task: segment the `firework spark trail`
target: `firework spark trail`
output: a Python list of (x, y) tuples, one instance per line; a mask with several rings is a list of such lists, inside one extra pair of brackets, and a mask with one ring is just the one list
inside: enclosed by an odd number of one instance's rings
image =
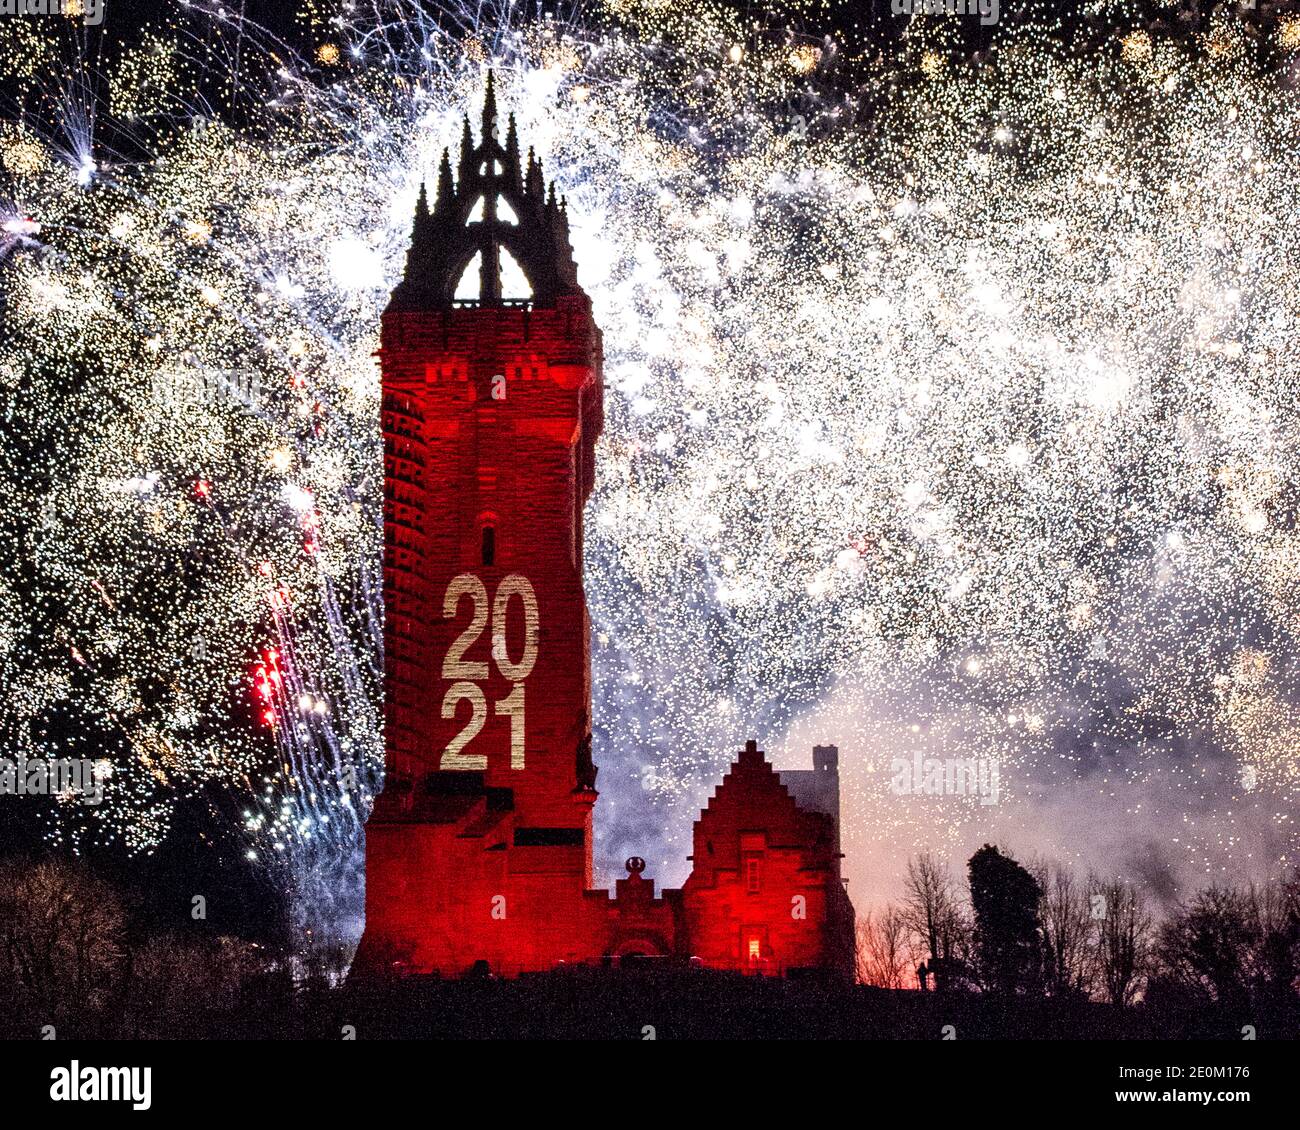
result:
[[(1293, 88), (1252, 64), (1241, 28), (1224, 20), (1179, 41), (1131, 29), (1084, 58), (1058, 49), (1045, 29), (1017, 26), (978, 70), (963, 64), (948, 20), (914, 20), (893, 57), (874, 69), (828, 38), (750, 26), (718, 7), (623, 1), (559, 20), (505, 6), (312, 8), (313, 60), (228, 9), (185, 6), (141, 47), (104, 63), (114, 120), (43, 86), (38, 58), (83, 92), (96, 81), (40, 21), (4, 25), (6, 78), (22, 93), (1, 134), (4, 316), (0, 384), (14, 439), (3, 446), (3, 551), (30, 574), (0, 582), (6, 733), (46, 753), (58, 712), (105, 721), (112, 778), (101, 810), (61, 812), (58, 835), (149, 850), (165, 836), (174, 798), (214, 781), (248, 794), (247, 850), (282, 870), (315, 930), (311, 904), (348, 872), (382, 752), (378, 705), (380, 493), (375, 350), (378, 315), (401, 268), (415, 192), (495, 66), (504, 104), (567, 192), (577, 261), (606, 338), (607, 431), (588, 520), (604, 861), (641, 853), (662, 880), (680, 879), (689, 814), (745, 735), (802, 742), (811, 719), (845, 738), (850, 846), (962, 843), (971, 809), (881, 800), (890, 753), (942, 746), (1001, 759), (1012, 817), (1030, 824), (1043, 790), (1102, 780), (1132, 798), (1159, 779), (1167, 807), (1198, 815), (1172, 850), (1184, 872), (1273, 862), (1291, 848), (1297, 724), (1295, 470), (1297, 102)], [(274, 647), (285, 662), (268, 729), (247, 721), (256, 657)], [(222, 124), (207, 98), (238, 40), (242, 125)], [(257, 374), (253, 405), (191, 395), (210, 372)], [(1300, 23), (1267, 28), (1283, 55), (1300, 49)], [(269, 586), (291, 594), (285, 609), (267, 609)], [(1258, 832), (1273, 856), (1242, 846)]]

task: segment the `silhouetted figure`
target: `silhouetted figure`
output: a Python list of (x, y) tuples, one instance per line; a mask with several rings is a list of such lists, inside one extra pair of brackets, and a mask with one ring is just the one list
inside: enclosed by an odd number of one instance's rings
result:
[(920, 991), (925, 992), (928, 988), (927, 980), (929, 975), (929, 971), (925, 962), (923, 961), (917, 966), (916, 973)]

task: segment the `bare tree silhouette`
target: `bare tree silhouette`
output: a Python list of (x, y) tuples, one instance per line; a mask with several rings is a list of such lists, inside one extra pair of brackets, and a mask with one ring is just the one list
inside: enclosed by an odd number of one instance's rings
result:
[(9, 880), (0, 891), (0, 964), (5, 975), (11, 978), (21, 1003), (38, 1012), (45, 1010), (51, 1022), (60, 1019), (92, 1020), (117, 996), (125, 970), (126, 944), (125, 939), (126, 915), (116, 892), (81, 865), (53, 859), (31, 865), (11, 860), (2, 867)]
[(1043, 977), (1045, 990), (1052, 996), (1090, 996), (1096, 983), (1096, 961), (1092, 944), (1093, 925), (1090, 903), (1085, 885), (1077, 881), (1069, 868), (1055, 862), (1042, 862), (1030, 868), (1044, 893), (1039, 907), (1043, 946)]
[(132, 955), (131, 971), (122, 1012), (122, 1026), (131, 1038), (168, 1038), (206, 1030), (213, 1018), (235, 1011), (250, 980), (264, 971), (265, 963), (259, 947), (237, 938), (168, 934), (147, 939)]
[(917, 951), (924, 954), (929, 971), (933, 974), (935, 990), (943, 991), (964, 979), (969, 938), (969, 926), (963, 913), (954, 881), (946, 866), (926, 852), (909, 861), (901, 911), (907, 931)]
[(1143, 987), (1152, 957), (1154, 922), (1141, 891), (1117, 879), (1103, 882), (1094, 878), (1089, 883), (1090, 916), (1092, 920), (1090, 947), (1097, 970), (1097, 986), (1104, 999), (1120, 1008), (1130, 1004)]
[(869, 911), (859, 917), (857, 925), (857, 951), (856, 958), (857, 978), (860, 983), (888, 989), (902, 989), (910, 982), (913, 971), (912, 953), (908, 943), (908, 931), (903, 912), (892, 904), (875, 913)]
[(1156, 951), (1160, 989), (1188, 998), (1214, 1002), (1237, 1012), (1248, 1012), (1256, 1002), (1294, 1002), (1300, 949), (1300, 883), (1294, 873), (1283, 881), (1237, 888), (1215, 885), (1201, 890), (1160, 926)]

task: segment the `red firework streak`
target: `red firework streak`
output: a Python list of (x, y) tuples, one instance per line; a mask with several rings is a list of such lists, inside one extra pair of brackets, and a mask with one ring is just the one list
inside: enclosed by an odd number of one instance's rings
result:
[(283, 680), (279, 665), (279, 652), (273, 648), (268, 648), (254, 670), (254, 685), (262, 720), (266, 725), (274, 727), (276, 720), (275, 708), (278, 698), (283, 689)]

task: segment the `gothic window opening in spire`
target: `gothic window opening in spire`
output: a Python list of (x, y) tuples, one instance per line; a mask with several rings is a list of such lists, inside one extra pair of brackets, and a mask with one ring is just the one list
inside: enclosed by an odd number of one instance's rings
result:
[[(495, 219), (500, 223), (518, 227), (519, 221), (517, 215), (507, 199), (503, 196), (497, 196), (495, 200)], [(475, 202), (467, 218), (467, 223), (476, 223), (485, 221), (487, 213), (486, 207), (487, 197), (479, 196)]]
[(507, 248), (503, 247), (499, 251), (500, 259), (501, 299), (505, 301), (531, 300), (534, 295), (533, 288), (521, 266)]
[(480, 298), (482, 262), (482, 252), (476, 252), (472, 257), (460, 275), (453, 297), (454, 301), (475, 301)]

